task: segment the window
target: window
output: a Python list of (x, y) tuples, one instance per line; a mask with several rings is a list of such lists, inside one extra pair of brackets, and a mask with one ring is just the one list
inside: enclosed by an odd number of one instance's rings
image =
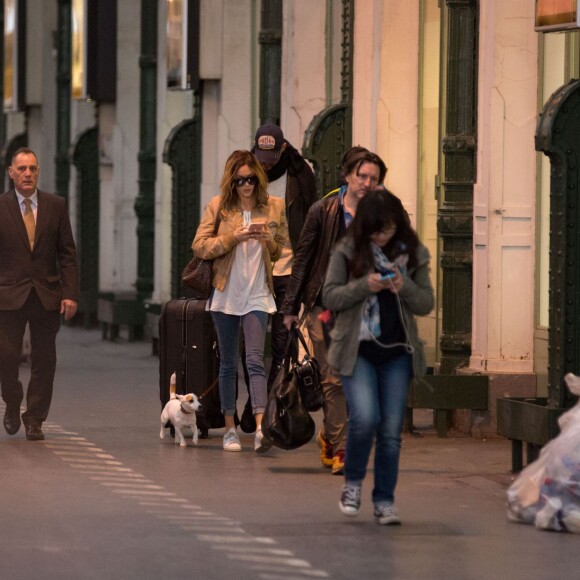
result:
[(197, 31), (198, 4), (197, 0), (167, 0), (167, 20), (166, 29), (167, 51), (167, 87), (171, 89), (194, 89), (198, 81), (197, 65), (195, 61), (197, 36), (193, 31)]

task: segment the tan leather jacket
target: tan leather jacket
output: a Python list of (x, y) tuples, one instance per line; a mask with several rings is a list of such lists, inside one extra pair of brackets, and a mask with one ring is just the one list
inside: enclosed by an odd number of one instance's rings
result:
[[(202, 217), (192, 244), (192, 249), (195, 255), (203, 259), (213, 259), (213, 275), (212, 284), (217, 290), (224, 291), (232, 266), (234, 257), (234, 250), (238, 243), (233, 234), (243, 223), (242, 212), (236, 211), (222, 212), (217, 234), (214, 238), (213, 232), (219, 204), (220, 196), (215, 196), (209, 203)], [(273, 236), (274, 242), (270, 244), (262, 242), (262, 253), (266, 269), (268, 286), (273, 295), (272, 265), (279, 257), (287, 235), (287, 227), (285, 213), (284, 200), (270, 196), (266, 207), (252, 209), (252, 221), (265, 221)]]

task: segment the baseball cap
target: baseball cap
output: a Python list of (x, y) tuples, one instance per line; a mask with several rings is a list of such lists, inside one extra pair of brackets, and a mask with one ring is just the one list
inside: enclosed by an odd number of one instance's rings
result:
[(281, 149), (284, 143), (284, 138), (282, 130), (275, 124), (268, 123), (259, 127), (255, 135), (254, 146), (252, 151), (261, 163), (274, 165), (279, 159)]

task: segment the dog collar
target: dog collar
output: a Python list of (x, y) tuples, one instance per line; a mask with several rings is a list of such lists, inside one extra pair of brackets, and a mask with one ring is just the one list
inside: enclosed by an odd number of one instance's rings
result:
[(181, 411), (185, 414), (193, 414), (193, 411), (188, 411), (188, 410), (184, 408), (183, 404), (180, 405)]

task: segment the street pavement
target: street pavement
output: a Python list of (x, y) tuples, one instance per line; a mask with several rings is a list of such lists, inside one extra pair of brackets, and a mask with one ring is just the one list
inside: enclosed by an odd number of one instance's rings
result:
[[(0, 497), (0, 579), (82, 580), (87, 579), (314, 579), (412, 579), (551, 578), (576, 576), (578, 537), (507, 522), (505, 514), (505, 492), (512, 480), (509, 442), (498, 437), (485, 440), (453, 435), (439, 439), (432, 428), (430, 411), (414, 414), (418, 435), (404, 434), (397, 502), (403, 522), (402, 526), (378, 526), (373, 522), (371, 500), (372, 470), (363, 486), (363, 506), (358, 518), (345, 518), (337, 508), (342, 478), (321, 467), (315, 442), (291, 452), (274, 449), (263, 455), (253, 453), (253, 435), (242, 434), (243, 453), (223, 453), (221, 446), (223, 430), (210, 430), (210, 438), (180, 449), (171, 438), (159, 439), (158, 361), (147, 342), (101, 341), (100, 332), (65, 326), (58, 337), (59, 360), (51, 414), (44, 426), (45, 442), (27, 442), (22, 429), (15, 437), (0, 432), (0, 472), (3, 476)], [(27, 380), (28, 368), (22, 367), (22, 376)], [(319, 426), (321, 413), (314, 414)]]

